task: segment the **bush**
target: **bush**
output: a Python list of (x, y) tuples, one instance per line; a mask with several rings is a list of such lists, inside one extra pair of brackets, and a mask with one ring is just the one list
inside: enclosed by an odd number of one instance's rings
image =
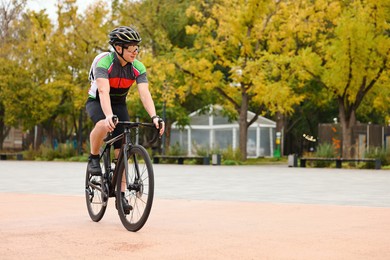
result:
[(228, 163), (236, 162), (240, 162), (241, 160), (241, 153), (239, 149), (233, 149), (230, 145), (229, 147), (221, 152), (222, 157), (223, 161), (228, 161)]
[[(325, 143), (319, 145), (316, 152), (315, 153), (315, 157), (326, 158), (333, 158), (335, 157), (335, 153), (334, 148), (331, 144), (327, 143)], [(314, 167), (330, 167), (332, 163), (331, 161), (316, 161), (312, 163)]]
[(225, 165), (231, 166), (234, 165), (241, 165), (243, 164), (239, 161), (233, 160), (227, 159), (229, 160), (224, 160), (222, 164)]
[[(384, 166), (389, 165), (390, 161), (390, 151), (386, 151), (386, 149), (378, 147), (372, 147), (374, 148), (369, 148), (365, 153), (365, 158), (367, 158), (380, 159), (381, 161), (382, 166)], [(375, 163), (373, 162), (368, 162), (362, 167), (365, 168), (375, 168)]]
[(68, 144), (64, 143), (58, 145), (57, 149), (53, 149), (53, 148), (46, 145), (41, 145), (38, 150), (33, 150), (31, 146), (28, 150), (23, 153), (24, 158), (28, 160), (40, 160), (51, 161), (57, 159), (66, 159), (74, 157), (77, 155), (77, 151), (73, 146), (72, 144)]
[(178, 142), (174, 143), (176, 144), (170, 146), (169, 149), (168, 155), (182, 155), (186, 154), (185, 149), (184, 151)]

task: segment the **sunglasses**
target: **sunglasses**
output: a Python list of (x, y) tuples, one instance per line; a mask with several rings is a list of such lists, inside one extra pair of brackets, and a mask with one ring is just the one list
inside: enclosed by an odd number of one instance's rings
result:
[(139, 52), (139, 46), (137, 45), (131, 45), (129, 46), (124, 46), (122, 47), (128, 51), (128, 52), (132, 53)]

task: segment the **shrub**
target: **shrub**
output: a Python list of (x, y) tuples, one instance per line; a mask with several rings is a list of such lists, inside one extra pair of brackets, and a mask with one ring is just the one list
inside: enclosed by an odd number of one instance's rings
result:
[(243, 164), (239, 161), (233, 160), (227, 159), (229, 160), (224, 160), (222, 164), (225, 165), (230, 165), (228, 166), (237, 165), (241, 165)]
[[(378, 147), (371, 147), (373, 148), (369, 148), (365, 153), (365, 158), (369, 158), (380, 159), (381, 161), (382, 166), (384, 166), (389, 165), (390, 161), (390, 151), (386, 151), (386, 149)], [(375, 168), (375, 163), (373, 162), (366, 162), (363, 168)]]
[[(241, 153), (239, 149), (233, 149), (230, 145), (229, 147), (221, 152), (222, 158), (224, 161), (231, 161), (240, 162), (241, 160)], [(228, 162), (230, 163), (232, 162)]]
[[(317, 148), (317, 150), (315, 153), (315, 157), (326, 158), (333, 158), (335, 157), (335, 153), (334, 148), (331, 144), (327, 143), (322, 143), (324, 144), (320, 144)], [(313, 163), (314, 167), (331, 167), (329, 166), (333, 163), (330, 161), (316, 161), (314, 162)]]
[(315, 154), (316, 157), (331, 158), (335, 157), (335, 153), (334, 148), (331, 144), (327, 143), (324, 143), (319, 145)]
[(168, 155), (182, 155), (186, 154), (186, 153), (183, 148), (182, 148), (178, 142), (174, 143), (176, 144), (170, 146), (169, 149)]
[(24, 158), (28, 160), (44, 160), (51, 161), (57, 159), (67, 159), (73, 157), (77, 155), (77, 150), (75, 149), (74, 148), (72, 144), (68, 143), (63, 143), (58, 145), (57, 149), (53, 149), (53, 148), (46, 145), (41, 145), (38, 150), (33, 150), (31, 146), (28, 150), (23, 153)]

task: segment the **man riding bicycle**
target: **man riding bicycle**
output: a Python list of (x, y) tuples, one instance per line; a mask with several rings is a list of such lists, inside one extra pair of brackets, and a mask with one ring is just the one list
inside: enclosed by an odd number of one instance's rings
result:
[[(150, 93), (145, 67), (136, 57), (139, 51), (139, 46), (141, 38), (138, 32), (130, 27), (122, 26), (115, 29), (109, 33), (109, 43), (113, 48), (115, 52), (104, 52), (95, 57), (90, 70), (89, 79), (92, 83), (88, 93), (89, 95), (86, 105), (86, 111), (94, 123), (94, 127), (90, 134), (90, 155), (87, 168), (90, 174), (98, 176), (102, 174), (99, 158), (99, 151), (108, 132), (113, 132), (113, 136), (116, 136), (123, 132), (123, 126), (116, 126), (113, 120), (113, 115), (118, 116), (118, 121), (129, 121), (130, 119), (127, 109), (126, 102), (126, 97), (131, 86), (136, 82), (141, 101), (145, 109), (151, 118), (156, 127), (159, 128), (159, 123), (160, 119), (156, 112), (154, 103)], [(114, 143), (115, 155), (117, 158), (121, 145), (121, 141)], [(160, 130), (160, 136), (164, 133), (164, 123), (162, 122)]]

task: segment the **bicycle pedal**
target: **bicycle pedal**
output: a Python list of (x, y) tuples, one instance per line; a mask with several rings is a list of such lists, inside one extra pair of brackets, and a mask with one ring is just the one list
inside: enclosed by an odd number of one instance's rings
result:
[[(126, 200), (126, 201), (122, 201), (122, 204), (123, 210), (125, 214), (125, 215), (129, 215), (131, 211), (132, 209), (133, 211), (133, 207), (129, 204), (128, 204), (127, 200), (124, 198), (122, 198), (122, 200)], [(116, 199), (115, 204), (115, 206), (118, 211), (118, 204)]]

